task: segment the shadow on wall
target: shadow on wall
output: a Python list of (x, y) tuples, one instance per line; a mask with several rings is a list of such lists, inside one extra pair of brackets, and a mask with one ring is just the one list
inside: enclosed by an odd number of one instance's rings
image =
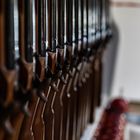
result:
[(113, 34), (113, 38), (112, 38), (107, 46), (107, 48), (104, 54), (103, 61), (103, 78), (102, 89), (102, 93), (105, 94), (109, 95), (112, 93), (110, 93), (111, 91), (113, 79), (113, 77), (115, 69), (115, 65), (118, 52), (119, 46), (118, 48), (119, 38), (119, 30), (115, 22), (114, 20), (112, 23), (112, 28), (111, 26)]

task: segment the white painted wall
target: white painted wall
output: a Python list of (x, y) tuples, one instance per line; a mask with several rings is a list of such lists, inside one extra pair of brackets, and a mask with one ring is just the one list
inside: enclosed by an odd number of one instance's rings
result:
[[(117, 57), (115, 65), (115, 69), (113, 77), (112, 87), (111, 91), (110, 91), (113, 97), (118, 95), (121, 94), (128, 99), (140, 101), (140, 8), (124, 7), (112, 7), (112, 16), (118, 27), (119, 31), (119, 40)], [(104, 60), (107, 64), (107, 60), (110, 61), (109, 58), (110, 55), (105, 54), (105, 58), (106, 56), (108, 58)], [(134, 1), (140, 2), (140, 0), (136, 0)], [(109, 48), (111, 48), (111, 45), (109, 45)]]

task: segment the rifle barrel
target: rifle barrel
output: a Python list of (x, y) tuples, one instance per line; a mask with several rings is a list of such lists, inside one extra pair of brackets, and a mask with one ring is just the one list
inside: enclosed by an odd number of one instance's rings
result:
[(56, 49), (56, 0), (48, 0), (48, 4), (47, 2), (48, 6), (48, 49), (54, 52)]
[(36, 41), (37, 51), (39, 55), (45, 57), (46, 55), (46, 38), (47, 40), (46, 35), (46, 0), (36, 0)]
[(33, 61), (33, 8), (32, 10), (33, 6), (33, 0), (20, 0), (18, 1), (19, 3), (19, 33), (20, 31), (19, 36), (19, 42), (20, 54), (21, 58), (29, 63), (32, 63)]
[(14, 28), (14, 0), (8, 0), (8, 1), (6, 0), (5, 3), (5, 63), (7, 68), (10, 69), (14, 69), (15, 65), (15, 43)]

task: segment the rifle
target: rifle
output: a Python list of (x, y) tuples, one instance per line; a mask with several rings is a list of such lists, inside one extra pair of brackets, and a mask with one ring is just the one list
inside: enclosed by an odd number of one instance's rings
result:
[[(90, 25), (89, 34), (89, 44), (92, 50), (91, 54), (92, 54), (90, 58), (91, 62), (91, 65), (92, 73), (90, 77), (91, 81), (90, 79), (90, 86), (89, 84), (90, 88), (88, 88), (92, 91), (94, 91), (94, 89), (95, 89), (93, 85), (94, 81), (95, 73), (94, 74), (95, 58), (95, 43), (96, 45), (95, 41), (96, 43), (95, 38), (95, 26), (96, 18), (95, 14), (96, 16), (95, 7), (96, 9), (95, 4), (95, 0), (93, 1), (90, 0), (89, 3), (89, 8), (90, 12), (89, 10), (90, 15), (89, 21)], [(94, 92), (91, 92), (90, 95), (90, 107), (89, 118), (89, 122), (92, 123), (94, 122), (95, 105), (95, 102), (96, 96)], [(90, 21), (90, 19), (91, 19), (93, 20)]]
[[(75, 23), (74, 19), (72, 19), (73, 15), (73, 2), (67, 0), (65, 4), (66, 14), (66, 20), (65, 24), (66, 30), (66, 43), (65, 47), (66, 51), (66, 59), (65, 64), (69, 66), (66, 67), (70, 67), (68, 69), (67, 77), (68, 75), (68, 83), (65, 89), (64, 94), (62, 97), (63, 110), (62, 119), (63, 117), (62, 125), (61, 129), (62, 139), (70, 139), (69, 135), (70, 129), (69, 130), (70, 126), (71, 115), (74, 115), (70, 113), (72, 112), (71, 111), (72, 95), (71, 88), (73, 87), (73, 83), (75, 78), (76, 70), (74, 66), (74, 60), (77, 56), (76, 57), (74, 56), (75, 48), (75, 42), (72, 41), (75, 41), (75, 35), (73, 40), (73, 36)], [(71, 129), (71, 133), (73, 130), (74, 129)]]
[[(65, 2), (66, 1), (62, 0), (58, 2), (57, 3), (57, 11), (58, 15), (57, 24), (57, 42), (58, 40), (57, 49), (57, 69), (60, 69), (58, 70), (63, 72), (59, 78), (60, 81), (58, 86), (59, 92), (57, 92), (55, 97), (54, 99), (53, 106), (55, 122), (54, 125), (54, 139), (57, 140), (62, 139), (62, 133), (61, 133), (63, 117), (63, 104), (62, 97), (63, 97), (67, 82), (68, 78), (67, 71), (67, 65), (68, 64), (64, 65), (66, 58), (64, 58), (64, 34), (65, 30), (64, 27), (65, 19), (64, 21), (65, 11)], [(66, 53), (65, 54), (66, 56)]]
[(36, 58), (35, 56), (36, 60), (35, 79), (35, 87), (37, 87), (37, 94), (38, 94), (40, 98), (38, 98), (37, 103), (38, 104), (36, 108), (36, 112), (34, 112), (34, 117), (32, 122), (32, 126), (31, 126), (33, 131), (34, 137), (34, 139), (43, 139), (45, 135), (44, 125), (43, 116), (42, 114), (44, 105), (47, 100), (48, 93), (45, 94), (45, 90), (49, 87), (49, 79), (47, 79), (46, 73), (47, 69), (46, 52), (46, 43), (47, 43), (46, 39), (47, 34), (46, 33), (46, 20), (47, 16), (46, 13), (47, 11), (46, 6), (46, 2), (47, 1), (43, 0), (42, 1), (36, 0), (35, 3), (36, 22)]
[[(62, 139), (64, 139), (68, 138), (68, 134), (69, 122), (68, 124), (69, 118), (69, 111), (68, 104), (70, 99), (70, 95), (69, 93), (72, 83), (73, 79), (72, 79), (74, 74), (75, 73), (70, 71), (72, 70), (68, 70), (68, 74), (67, 72), (66, 76), (65, 80), (66, 79), (68, 84), (64, 87), (62, 96), (61, 97), (61, 102), (63, 103), (61, 103), (63, 106), (61, 114), (61, 121), (62, 119), (61, 124), (61, 129), (60, 134), (61, 132)], [(66, 53), (70, 54), (70, 55), (70, 57), (66, 57), (69, 58), (70, 61), (71, 57), (70, 51), (71, 53), (71, 48), (69, 48), (70, 46), (66, 46), (69, 47), (66, 49), (69, 49), (69, 52)]]
[(73, 51), (71, 67), (72, 67), (72, 71), (74, 71), (73, 81), (69, 92), (70, 94), (70, 110), (69, 108), (70, 112), (69, 125), (69, 131), (68, 136), (70, 140), (72, 139), (76, 139), (76, 123), (77, 115), (76, 117), (77, 109), (77, 92), (78, 90), (76, 86), (77, 86), (78, 79), (80, 71), (79, 73), (79, 62), (80, 64), (79, 55), (80, 51), (78, 49), (78, 42), (79, 40), (78, 35), (79, 37), (78, 28), (79, 28), (78, 25), (78, 0), (73, 0), (72, 11), (73, 9), (72, 14), (72, 30), (73, 32), (72, 37), (73, 35), (72, 39), (72, 43)]
[(89, 76), (88, 71), (88, 67), (89, 63), (88, 58), (89, 57), (88, 54), (90, 50), (88, 40), (88, 1), (86, 0), (83, 1), (84, 5), (83, 3), (84, 7), (82, 8), (84, 8), (83, 23), (83, 46), (84, 50), (83, 57), (84, 61), (83, 59), (84, 62), (83, 69), (82, 81), (85, 87), (84, 88), (83, 99), (84, 99), (83, 103), (84, 101), (83, 108), (83, 127), (82, 129), (84, 130), (88, 122), (88, 110), (87, 106), (88, 100), (88, 80)]
[(81, 49), (81, 40), (80, 31), (82, 31), (78, 28), (80, 27), (79, 24), (80, 20), (79, 19), (80, 15), (79, 17), (79, 0), (74, 0), (74, 4), (73, 8), (74, 12), (73, 11), (74, 15), (73, 13), (74, 18), (73, 19), (75, 22), (75, 24), (73, 24), (74, 30), (73, 28), (75, 39), (75, 49), (74, 54), (75, 58), (72, 60), (76, 63), (74, 63), (74, 67), (76, 68), (76, 72), (75, 77), (73, 84), (72, 91), (74, 96), (73, 97), (73, 103), (71, 103), (75, 105), (72, 107), (71, 108), (71, 109), (74, 108), (73, 123), (73, 139), (77, 139), (77, 121), (78, 117), (77, 119), (78, 113), (77, 115), (78, 111), (77, 106), (79, 98), (78, 100), (78, 92), (79, 94), (78, 89), (79, 87), (77, 85), (79, 76), (80, 74), (81, 64), (80, 60), (81, 62), (81, 55), (80, 57)]
[[(95, 58), (97, 58), (96, 62), (97, 60), (96, 68), (98, 72), (96, 75), (98, 80), (97, 81), (97, 87), (98, 87), (96, 92), (97, 92), (98, 97), (97, 102), (97, 106), (100, 106), (101, 104), (101, 99), (102, 93), (101, 95), (102, 89), (101, 91), (102, 73), (102, 59), (104, 51), (106, 48), (106, 42), (107, 44), (112, 36), (112, 34), (110, 26), (109, 11), (109, 1), (106, 1), (106, 4), (108, 5), (105, 5), (105, 2), (103, 0), (97, 3), (99, 4), (97, 6), (99, 7), (98, 14), (98, 18), (99, 16), (98, 21), (98, 28), (100, 31), (100, 39), (102, 43), (101, 42), (98, 46), (97, 53), (97, 57)], [(102, 20), (105, 18), (105, 21)], [(107, 7), (105, 9), (105, 6), (107, 6)], [(104, 32), (106, 32), (105, 34), (104, 36)], [(105, 16), (104, 14), (105, 12)]]
[(77, 77), (78, 80), (77, 81), (74, 88), (78, 91), (77, 94), (77, 110), (76, 117), (77, 115), (76, 119), (76, 123), (77, 125), (76, 130), (77, 130), (76, 134), (76, 138), (79, 139), (80, 139), (80, 125), (81, 123), (80, 114), (81, 116), (80, 111), (81, 95), (80, 91), (78, 90), (80, 89), (79, 82), (80, 73), (81, 73), (82, 64), (81, 59), (82, 61), (82, 53), (81, 55), (82, 51), (82, 23), (83, 25), (82, 18), (82, 1), (80, 0), (78, 2), (78, 46), (79, 60), (80, 62), (78, 66), (79, 73)]
[(0, 91), (1, 95), (0, 102), (0, 113), (1, 111), (0, 120), (1, 120), (0, 127), (1, 131), (0, 132), (0, 139), (3, 139), (5, 134), (11, 135), (13, 131), (12, 132), (11, 124), (9, 118), (12, 112), (13, 102), (15, 85), (16, 77), (15, 65), (15, 61), (14, 48), (15, 50), (14, 41), (14, 15), (13, 11), (14, 7), (13, 2), (12, 0), (9, 1), (5, 1), (1, 0), (0, 3), (0, 35), (1, 39), (0, 44)]
[[(55, 84), (54, 86), (54, 81), (56, 81), (57, 73), (59, 76), (58, 72), (59, 73), (61, 65), (60, 62), (57, 62), (57, 66), (53, 65), (54, 62), (55, 64), (56, 62), (55, 58), (57, 55), (57, 60), (61, 61), (62, 63), (63, 55), (63, 49), (57, 49), (56, 55), (55, 55), (55, 51), (52, 53), (50, 49), (48, 53), (49, 55), (48, 61), (49, 61), (48, 67), (50, 68), (48, 72), (49, 74), (47, 78), (51, 78), (53, 77), (52, 81), (51, 81), (52, 83), (50, 85), (49, 90), (46, 94), (47, 99), (45, 99), (49, 102), (44, 103), (40, 101), (39, 102), (36, 113), (35, 118), (33, 122), (33, 131), (35, 135), (35, 139), (37, 139), (41, 137), (44, 138), (48, 133), (48, 131), (46, 135), (45, 132), (44, 127), (46, 127), (45, 124), (46, 122), (45, 122), (44, 122), (43, 117), (44, 114), (47, 115), (47, 113), (51, 113), (50, 112), (46, 112), (46, 108), (47, 108), (49, 107), (45, 105), (47, 104), (48, 105), (49, 103), (50, 108), (48, 109), (53, 108), (52, 105), (53, 107), (53, 102), (54, 102), (56, 97), (55, 96), (59, 94), (56, 94), (56, 89), (57, 91)], [(46, 17), (45, 14), (44, 15), (44, 17), (42, 14), (42, 19), (44, 19)], [(58, 79), (57, 83), (59, 84), (60, 82)], [(50, 126), (51, 126), (53, 130), (54, 129), (52, 125), (49, 125)], [(45, 35), (41, 38), (46, 38)], [(42, 129), (39, 130), (38, 128), (40, 127)], [(42, 6), (45, 5), (47, 4), (42, 4)], [(49, 40), (50, 42), (48, 43), (50, 43), (52, 39), (50, 40)], [(47, 125), (48, 125), (48, 121), (47, 119)], [(45, 115), (45, 120), (46, 121), (46, 117)], [(44, 9), (44, 13), (45, 13), (46, 9), (45, 11)], [(51, 62), (53, 59), (53, 64), (52, 62)], [(62, 76), (60, 79), (62, 80)], [(40, 131), (41, 130), (41, 133), (39, 133)], [(45, 26), (45, 21), (44, 24)], [(53, 57), (54, 55), (54, 58), (51, 57)], [(46, 86), (45, 88), (47, 89)], [(52, 119), (54, 118), (49, 118)], [(51, 134), (53, 131), (52, 129), (52, 131)], [(48, 115), (47, 117), (48, 119)], [(42, 31), (43, 33), (43, 30)], [(58, 70), (55, 70), (56, 69)], [(53, 72), (55, 73), (52, 73)], [(63, 81), (64, 83), (64, 80)], [(58, 135), (58, 132), (57, 133)], [(58, 137), (57, 138), (58, 140)]]
[(72, 57), (73, 43), (73, 18), (72, 20), (73, 16), (73, 0), (72, 1), (66, 0), (66, 44), (70, 51), (69, 52), (71, 56), (69, 66), (70, 64), (70, 69), (72, 76), (73, 77), (70, 77), (67, 88), (66, 87), (67, 101), (67, 107), (65, 111), (66, 113), (67, 111), (66, 122), (66, 135), (65, 139), (67, 140), (70, 139), (69, 135), (70, 127), (71, 121), (70, 123), (71, 118), (72, 117), (70, 116), (74, 114), (71, 114), (71, 107), (72, 97), (71, 87), (74, 80), (75, 72), (76, 72), (72, 65), (72, 59), (73, 55)]
[(101, 86), (102, 82), (101, 84), (102, 78), (102, 59), (104, 44), (102, 44), (102, 27), (101, 29), (102, 23), (101, 21), (102, 17), (102, 12), (101, 14), (102, 10), (101, 12), (102, 7), (100, 6), (102, 6), (101, 1), (96, 1), (96, 15), (97, 13), (96, 18), (96, 41), (97, 39), (96, 44), (96, 48), (95, 63), (94, 72), (95, 70), (95, 79), (96, 81), (94, 83), (96, 88), (97, 87), (94, 91), (95, 91), (95, 94), (97, 98), (96, 99), (96, 105), (99, 106), (101, 105)]
[[(102, 58), (106, 44), (109, 40), (111, 36), (110, 22), (109, 18), (108, 1), (102, 0), (46, 0), (18, 0), (19, 18), (18, 16), (19, 26), (19, 44), (18, 48), (15, 48), (14, 23), (14, 10), (16, 1), (12, 0), (0, 0), (0, 35), (1, 39), (0, 46), (0, 91), (1, 95), (0, 102), (0, 121), (0, 139), (4, 139), (13, 140), (18, 139), (22, 140), (26, 139), (67, 140), (75, 140), (80, 139), (82, 133), (88, 123), (94, 121), (94, 107), (100, 105), (101, 97), (102, 65)], [(33, 35), (33, 15), (35, 18), (36, 31)], [(19, 53), (17, 65), (16, 64), (16, 55), (15, 50), (19, 49)], [(33, 37), (36, 36), (35, 46), (33, 46)], [(33, 55), (33, 48), (35, 52)]]
[(84, 116), (85, 102), (84, 91), (86, 90), (85, 86), (86, 79), (84, 73), (85, 75), (85, 70), (86, 64), (84, 52), (86, 55), (87, 43), (87, 30), (86, 28), (87, 24), (86, 26), (87, 22), (86, 24), (87, 17), (84, 5), (84, 0), (80, 0), (82, 1), (79, 1), (79, 12), (80, 16), (79, 21), (79, 29), (81, 33), (80, 34), (81, 38), (80, 36), (81, 44), (81, 52), (80, 56), (81, 62), (81, 68), (78, 79), (77, 86), (79, 88), (78, 95), (78, 111), (77, 115), (78, 113), (77, 120), (78, 118), (77, 125), (78, 129), (77, 127), (78, 132), (77, 133), (77, 137), (80, 138), (82, 131), (83, 133), (84, 123), (84, 119), (83, 114)]
[(58, 87), (60, 82), (59, 78), (61, 75), (61, 70), (57, 69), (57, 61), (56, 44), (56, 0), (50, 1), (52, 0), (49, 0), (47, 4), (48, 6), (48, 47), (47, 51), (48, 57), (48, 74), (47, 76), (51, 78), (51, 82), (47, 92), (48, 92), (47, 101), (44, 105), (42, 113), (43, 115), (44, 124), (45, 128), (45, 137), (43, 137), (47, 140), (48, 139), (54, 139), (54, 120), (55, 122), (54, 116), (54, 112), (53, 105), (55, 98), (56, 95), (58, 91)]
[(103, 4), (102, 4), (104, 8), (103, 7), (104, 10), (102, 14), (104, 15), (104, 20), (105, 18), (104, 22), (105, 26), (104, 24), (105, 32), (105, 40), (104, 38), (105, 45), (109, 42), (113, 35), (112, 32), (111, 26), (109, 25), (111, 25), (110, 14), (110, 6), (109, 8), (110, 4), (109, 0), (105, 1), (105, 0), (102, 1)]
[[(63, 108), (62, 102), (63, 98), (62, 96), (63, 96), (66, 82), (64, 76), (65, 78), (65, 74), (67, 78), (68, 75), (66, 74), (69, 68), (70, 55), (71, 47), (69, 50), (66, 48), (65, 58), (63, 58), (64, 56), (64, 29), (62, 29), (64, 24), (64, 17), (63, 17), (61, 22), (61, 17), (59, 17), (58, 22), (58, 41), (57, 54), (56, 52), (57, 58), (52, 62), (57, 65), (56, 66), (52, 72), (53, 72), (53, 79), (52, 81), (57, 83), (57, 88), (61, 91), (59, 92), (55, 92), (58, 90), (53, 91), (53, 89), (50, 93), (50, 95), (47, 103), (46, 104), (44, 112), (44, 118), (45, 122), (47, 121), (47, 124), (45, 125), (46, 129), (45, 138), (46, 139), (49, 137), (56, 139), (62, 139), (61, 136), (63, 137), (62, 131), (58, 132), (58, 128), (62, 129), (63, 124), (64, 124), (62, 119), (61, 116), (59, 121), (59, 115), (58, 109), (61, 108), (61, 113), (60, 115), (63, 116), (62, 114), (63, 114), (62, 108)], [(60, 11), (60, 7), (58, 9), (58, 13), (62, 14), (62, 17), (64, 14), (64, 9), (61, 9), (63, 11)], [(50, 57), (51, 57), (52, 53), (53, 52), (48, 52)], [(64, 3), (62, 0), (62, 8), (64, 8)], [(53, 42), (55, 39), (55, 35), (57, 34), (53, 34), (54, 39)], [(54, 31), (55, 29), (55, 24), (53, 27)], [(45, 120), (47, 119), (51, 119), (51, 121)], [(52, 131), (49, 134), (48, 130)], [(55, 17), (55, 12), (54, 14), (54, 19)], [(54, 135), (52, 134), (54, 131)], [(57, 122), (60, 121), (60, 123)], [(47, 135), (50, 134), (50, 136)], [(48, 123), (50, 122), (51, 124)], [(65, 59), (65, 63), (64, 61)]]
[[(45, 32), (46, 21), (45, 17), (47, 17), (43, 14), (46, 14), (46, 10), (44, 1), (39, 3), (37, 2), (39, 1), (34, 1), (35, 3), (34, 2), (36, 17), (35, 15), (36, 21), (36, 46), (35, 50), (36, 50), (34, 57), (35, 55), (35, 70), (33, 83), (34, 87), (36, 90), (36, 94), (33, 94), (32, 98), (29, 103), (29, 107), (31, 115), (30, 117), (25, 117), (23, 122), (20, 134), (20, 139), (33, 139), (38, 138), (37, 136), (42, 134), (41, 138), (43, 137), (43, 127), (42, 122), (40, 118), (41, 115), (40, 114), (38, 111), (40, 107), (40, 105), (44, 104), (44, 103), (46, 100), (43, 90), (46, 85), (45, 79), (46, 61), (46, 51), (45, 44), (46, 46), (45, 35), (46, 30)], [(34, 126), (33, 128), (33, 124), (36, 120), (39, 120)], [(42, 131), (41, 131), (38, 133), (38, 130), (40, 130), (42, 129)], [(33, 136), (33, 131), (35, 131), (34, 135)], [(44, 3), (44, 7), (42, 6)], [(38, 127), (37, 129), (35, 128)], [(43, 37), (43, 41), (42, 39)], [(37, 93), (37, 97), (36, 95)], [(39, 124), (37, 123), (39, 122)], [(38, 129), (39, 127), (40, 129)], [(37, 115), (39, 116), (36, 116)], [(38, 125), (40, 126), (37, 126)]]
[(13, 125), (14, 130), (15, 128), (15, 133), (10, 137), (7, 139), (12, 139), (14, 140), (19, 139), (20, 131), (24, 117), (26, 114), (27, 116), (29, 115), (28, 106), (29, 101), (31, 97), (32, 89), (33, 70), (33, 31), (32, 26), (33, 28), (32, 17), (32, 0), (29, 1), (27, 0), (23, 1), (18, 1), (19, 15), (19, 49), (20, 57), (18, 61), (19, 68), (18, 75), (19, 73), (18, 80), (18, 88), (17, 90), (14, 98), (16, 103), (18, 104), (18, 108), (12, 116), (11, 118), (11, 122)]
[[(78, 102), (78, 117), (77, 115), (78, 121), (78, 128), (79, 132), (77, 132), (77, 137), (80, 138), (80, 136), (82, 133), (85, 127), (89, 121), (89, 117), (90, 95), (90, 85), (89, 87), (90, 80), (89, 78), (92, 73), (91, 65), (91, 61), (90, 60), (92, 56), (92, 50), (93, 50), (90, 45), (89, 38), (89, 28), (88, 30), (89, 24), (89, 20), (88, 22), (89, 16), (88, 9), (89, 1), (80, 1), (82, 5), (78, 8), (82, 11), (84, 11), (85, 12), (80, 12), (81, 14), (82, 26), (81, 30), (82, 34), (82, 42), (81, 49), (82, 47), (82, 52), (81, 56), (83, 56), (82, 59), (82, 69), (80, 73), (77, 86), (80, 87), (79, 93), (78, 96), (79, 101)], [(84, 4), (84, 8), (83, 6)], [(84, 10), (81, 10), (82, 9)]]

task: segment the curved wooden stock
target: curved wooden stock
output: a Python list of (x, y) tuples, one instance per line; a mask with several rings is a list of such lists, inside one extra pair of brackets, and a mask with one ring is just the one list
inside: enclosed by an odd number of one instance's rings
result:
[[(44, 108), (46, 104), (40, 97), (38, 100), (38, 104), (36, 108), (36, 111), (34, 115), (34, 119), (32, 121), (32, 129), (34, 137), (34, 140), (43, 139), (45, 138), (45, 125), (43, 117), (44, 113)], [(50, 93), (50, 87), (49, 86), (45, 87), (46, 89), (47, 90), (43, 92), (45, 92), (45, 96), (48, 102), (48, 99), (49, 101), (48, 97)]]
[(39, 139), (43, 140), (44, 138), (44, 134), (45, 136), (44, 131), (44, 125), (42, 113), (44, 105), (44, 103), (45, 102), (41, 101), (41, 99), (38, 99), (38, 106), (37, 106), (35, 115), (33, 121), (32, 127), (34, 138), (34, 140), (38, 140)]
[(49, 87), (49, 91), (48, 90), (45, 92), (49, 92), (47, 94), (48, 94), (47, 99), (48, 99), (46, 103), (44, 105), (44, 111), (41, 113), (43, 113), (43, 117), (45, 129), (45, 140), (49, 140), (47, 139), (53, 140), (54, 138), (54, 132), (53, 134), (54, 130), (54, 111), (52, 109), (52, 104), (54, 96), (54, 91), (50, 88), (52, 87)]
[[(67, 129), (63, 128), (64, 124), (63, 124), (66, 117), (64, 116), (67, 116), (66, 113), (65, 111), (64, 113), (66, 105), (64, 101), (65, 101), (66, 96), (66, 92), (65, 92), (67, 87), (67, 83), (66, 85), (64, 85), (61, 91), (60, 100), (61, 109), (60, 112), (60, 138), (58, 139), (62, 140), (61, 139), (63, 140), (65, 138), (64, 133), (63, 131)], [(65, 80), (66, 80), (68, 84), (69, 81), (69, 76), (67, 73), (65, 76)]]
[[(21, 91), (19, 93), (19, 94), (26, 94), (27, 91), (30, 91), (32, 88), (33, 70), (33, 64), (32, 62), (28, 62), (28, 60), (30, 61), (27, 57), (32, 57), (32, 53), (30, 52), (31, 53), (30, 56), (29, 56), (29, 52), (28, 47), (33, 47), (32, 46), (32, 31), (31, 26), (32, 28), (32, 23), (28, 20), (32, 20), (31, 17), (29, 18), (28, 16), (32, 16), (31, 11), (28, 10), (30, 9), (28, 8), (30, 7), (26, 7), (27, 2), (30, 2), (30, 6), (32, 6), (32, 0), (29, 1), (25, 0), (18, 0), (19, 22), (19, 49), (20, 55), (19, 64), (19, 75), (18, 79), (19, 85), (18, 85)], [(6, 138), (9, 140), (18, 140), (19, 138), (20, 132), (25, 115), (21, 110), (16, 110), (12, 115), (10, 119), (15, 133), (12, 134), (12, 136)], [(25, 12), (30, 12), (28, 14)], [(29, 31), (28, 34), (27, 33), (26, 35), (27, 31)], [(30, 93), (28, 92), (28, 94), (31, 94), (31, 91)], [(29, 28), (31, 29), (27, 29), (27, 27)], [(21, 106), (21, 105), (22, 104), (18, 105)], [(27, 25), (28, 23), (28, 27)], [(31, 49), (33, 48), (29, 48)], [(26, 53), (25, 51), (26, 49)], [(28, 49), (28, 53), (27, 51)], [(28, 54), (26, 54), (27, 52)], [(22, 92), (26, 92), (24, 93)]]
[(68, 114), (67, 110), (68, 106), (68, 100), (67, 91), (66, 93), (67, 88), (69, 85), (70, 79), (72, 79), (72, 77), (68, 76), (68, 83), (65, 88), (64, 91), (62, 98), (62, 104), (63, 106), (61, 114), (61, 118), (62, 120), (61, 125), (61, 129), (60, 134), (61, 132), (61, 138), (62, 140), (66, 140), (66, 136), (67, 122), (67, 118)]
[(62, 83), (58, 78), (58, 85), (59, 83), (58, 88), (59, 90), (56, 94), (53, 105), (54, 115), (55, 120), (54, 127), (54, 140), (61, 140), (60, 137), (60, 131), (61, 117), (60, 112), (61, 114), (61, 110), (60, 97), (62, 93), (61, 94), (62, 90), (62, 89), (64, 85), (64, 83)]
[(73, 83), (77, 81), (75, 81), (76, 79), (77, 72), (75, 67), (74, 69), (73, 67), (73, 77), (70, 89), (68, 89), (70, 90), (66, 92), (69, 92), (70, 96), (69, 105), (68, 106), (69, 110), (68, 108), (69, 112), (69, 126), (67, 127), (69, 127), (67, 131), (68, 131), (67, 134), (69, 136), (67, 136), (69, 140), (72, 140), (73, 138), (73, 134), (74, 136), (73, 131), (74, 131), (73, 128), (76, 129), (72, 126), (76, 125), (74, 124), (75, 122), (74, 121), (74, 117), (75, 107), (74, 109), (75, 105), (74, 102), (75, 98), (74, 89), (74, 84), (76, 83)]
[(37, 98), (36, 93), (33, 93), (32, 99), (30, 101), (28, 105), (30, 112), (31, 116), (25, 116), (23, 121), (22, 124), (19, 136), (19, 138), (17, 139), (22, 140), (34, 140), (34, 138), (32, 128), (33, 121), (35, 116), (36, 110), (38, 103), (38, 96)]
[[(62, 122), (61, 126), (62, 124), (61, 131), (60, 131), (62, 138), (60, 139), (64, 140), (68, 139), (69, 133), (69, 126), (70, 116), (69, 118), (70, 114), (70, 99), (71, 99), (70, 95), (71, 97), (70, 92), (71, 86), (73, 81), (73, 77), (72, 78), (68, 73), (69, 76), (67, 76), (68, 80), (66, 81), (68, 81), (64, 91), (62, 92), (64, 92), (62, 98), (62, 106), (63, 104), (62, 112), (63, 116), (62, 117)], [(72, 74), (74, 77), (75, 72), (74, 70), (72, 73)]]

